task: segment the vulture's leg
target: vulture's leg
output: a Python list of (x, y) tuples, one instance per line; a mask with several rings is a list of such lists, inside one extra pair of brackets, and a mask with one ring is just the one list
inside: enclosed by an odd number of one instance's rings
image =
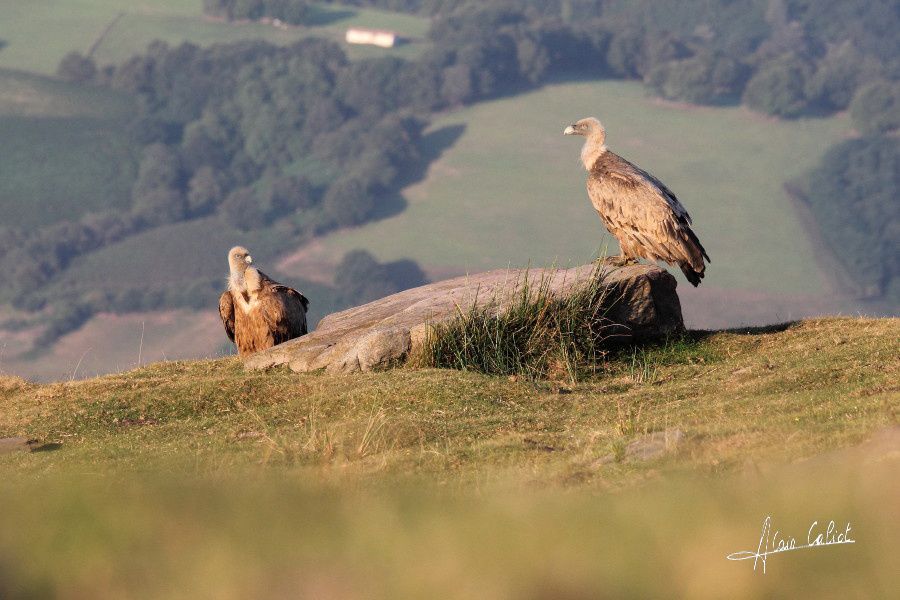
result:
[(623, 254), (609, 257), (601, 257), (595, 262), (616, 267), (623, 267), (625, 266), (639, 264), (638, 259)]

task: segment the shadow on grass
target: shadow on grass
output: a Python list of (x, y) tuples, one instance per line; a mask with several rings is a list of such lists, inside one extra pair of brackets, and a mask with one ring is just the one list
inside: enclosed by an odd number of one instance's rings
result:
[(304, 25), (311, 27), (316, 27), (329, 25), (339, 21), (353, 17), (357, 15), (357, 11), (343, 7), (336, 7), (314, 4), (309, 7), (309, 12), (305, 20)]
[(420, 153), (420, 159), (414, 164), (407, 168), (397, 183), (394, 190), (379, 197), (370, 221), (376, 221), (392, 217), (402, 212), (408, 204), (401, 192), (403, 188), (421, 181), (426, 177), (428, 170), (432, 163), (441, 157), (446, 150), (453, 146), (465, 131), (465, 125), (459, 124), (442, 127), (423, 135), (418, 145)]
[(612, 347), (606, 361), (611, 364), (622, 363), (633, 365), (637, 362), (657, 365), (688, 364), (699, 362), (715, 362), (721, 358), (715, 350), (705, 343), (711, 336), (722, 333), (730, 333), (740, 335), (762, 335), (782, 333), (800, 322), (792, 321), (783, 323), (764, 326), (733, 328), (722, 330), (690, 330), (660, 338), (644, 340), (634, 343), (628, 343)]
[(698, 342), (715, 334), (722, 333), (728, 333), (740, 335), (759, 335), (779, 333), (783, 332), (799, 324), (801, 322), (796, 320), (786, 322), (761, 326), (748, 326), (714, 330), (694, 330), (686, 332), (686, 336), (693, 336)]

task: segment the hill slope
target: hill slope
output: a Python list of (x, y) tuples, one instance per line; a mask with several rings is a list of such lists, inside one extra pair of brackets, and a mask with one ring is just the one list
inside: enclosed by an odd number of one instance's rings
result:
[[(402, 190), (409, 206), (397, 215), (357, 228), (335, 232), (322, 241), (319, 252), (298, 262), (297, 275), (307, 265), (357, 247), (367, 248), (384, 260), (413, 258), (429, 269), (462, 273), (511, 266), (583, 263), (605, 244), (616, 253), (615, 240), (606, 234), (586, 196), (584, 171), (579, 161), (580, 141), (561, 135), (566, 123), (594, 114), (606, 124), (609, 147), (654, 174), (674, 190), (694, 218), (695, 229), (714, 260), (703, 286), (787, 294), (818, 293), (827, 288), (807, 236), (797, 234), (801, 226), (782, 185), (815, 166), (827, 147), (849, 133), (847, 116), (789, 121), (769, 120), (740, 107), (702, 107), (675, 105), (650, 98), (638, 82), (596, 81), (551, 84), (535, 91), (481, 103), (442, 116), (434, 121), (429, 141), (441, 147), (424, 180)], [(454, 140), (448, 148), (444, 138)]]
[[(769, 597), (802, 595), (887, 597), (900, 583), (888, 549), (899, 534), (896, 473), (900, 435), (875, 433), (897, 423), (900, 320), (825, 319), (747, 332), (696, 333), (674, 344), (637, 350), (612, 361), (605, 375), (570, 388), (448, 371), (401, 370), (348, 377), (243, 371), (236, 359), (156, 364), (136, 371), (82, 382), (36, 386), (12, 377), (0, 378), (0, 436), (27, 435), (62, 443), (57, 451), (0, 454), (0, 473), (7, 482), (0, 519), (0, 592), (6, 599), (66, 595), (100, 598), (139, 597), (319, 597), (584, 598), (611, 596)], [(812, 522), (850, 522), (858, 544), (771, 556), (765, 577), (748, 562), (727, 562), (725, 554), (756, 547), (762, 518), (769, 513), (780, 530), (802, 538)], [(669, 431), (655, 455), (647, 434)], [(875, 440), (852, 450), (836, 451), (874, 436)]]
[[(177, 463), (213, 460), (236, 466), (249, 464), (266, 454), (287, 469), (318, 469), (325, 463), (339, 463), (346, 477), (391, 477), (412, 471), (463, 480), (511, 469), (530, 479), (527, 472), (539, 465), (542, 479), (564, 484), (629, 479), (632, 470), (599, 471), (590, 465), (617, 445), (643, 433), (678, 427), (692, 440), (690, 454), (675, 458), (675, 464), (722, 465), (771, 458), (794, 458), (856, 442), (875, 429), (893, 423), (897, 403), (899, 319), (829, 319), (803, 322), (770, 332), (695, 334), (688, 340), (640, 350), (609, 362), (607, 375), (564, 390), (555, 384), (511, 381), (469, 373), (403, 369), (350, 378), (323, 375), (298, 375), (286, 371), (244, 372), (238, 359), (160, 363), (131, 372), (79, 382), (35, 386), (13, 378), (4, 379), (0, 417), (0, 436), (26, 435), (47, 440), (65, 440), (65, 450), (40, 458), (4, 459), (3, 469), (35, 468), (53, 473), (88, 463), (126, 472), (173, 459)], [(208, 436), (200, 448), (195, 445), (197, 434)], [(553, 449), (535, 453), (531, 445)]]
[(3, 226), (36, 228), (67, 219), (76, 220), (88, 212), (129, 207), (131, 189), (137, 170), (138, 148), (127, 132), (127, 123), (134, 117), (133, 99), (106, 89), (75, 85), (45, 77), (0, 69), (0, 137), (5, 141), (0, 160), (0, 211), (4, 216)]

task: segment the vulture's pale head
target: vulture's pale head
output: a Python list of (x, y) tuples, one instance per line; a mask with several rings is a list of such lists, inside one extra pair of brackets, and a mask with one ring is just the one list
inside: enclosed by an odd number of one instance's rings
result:
[(605, 140), (606, 134), (605, 129), (599, 120), (593, 117), (589, 117), (580, 120), (566, 127), (564, 131), (564, 135), (576, 135), (586, 137), (585, 141), (581, 154), (581, 158), (584, 165), (587, 170), (591, 169), (598, 157), (606, 152)]
[(236, 246), (231, 249), (228, 254), (229, 268), (232, 273), (243, 273), (252, 262), (252, 258), (248, 250), (241, 246)]
[(566, 127), (564, 131), (564, 135), (578, 135), (583, 136), (602, 144), (605, 142), (605, 129), (599, 120), (593, 117), (589, 117), (580, 120)]

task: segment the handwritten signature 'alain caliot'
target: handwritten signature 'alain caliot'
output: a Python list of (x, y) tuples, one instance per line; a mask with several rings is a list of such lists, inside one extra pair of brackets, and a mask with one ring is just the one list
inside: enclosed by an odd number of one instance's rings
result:
[(834, 521), (830, 521), (827, 526), (823, 528), (819, 526), (818, 521), (814, 521), (808, 530), (807, 541), (806, 545), (798, 545), (794, 537), (784, 536), (778, 529), (772, 534), (771, 516), (767, 516), (764, 520), (758, 547), (756, 551), (740, 551), (728, 555), (727, 560), (754, 560), (754, 572), (760, 562), (764, 574), (766, 571), (767, 556), (775, 554), (810, 548), (855, 543), (850, 534), (852, 525), (848, 522), (843, 530), (838, 530)]

